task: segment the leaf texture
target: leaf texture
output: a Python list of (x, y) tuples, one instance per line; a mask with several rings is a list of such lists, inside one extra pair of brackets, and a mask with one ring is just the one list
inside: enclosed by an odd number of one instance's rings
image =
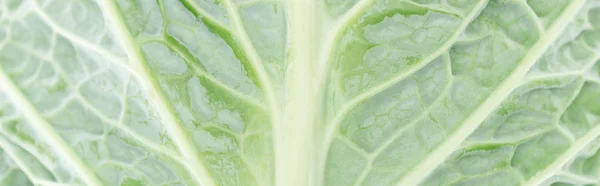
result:
[(222, 185), (339, 186), (412, 185), (600, 185), (600, 0), (23, 0), (0, 0), (0, 185), (42, 185), (47, 186), (98, 185)]

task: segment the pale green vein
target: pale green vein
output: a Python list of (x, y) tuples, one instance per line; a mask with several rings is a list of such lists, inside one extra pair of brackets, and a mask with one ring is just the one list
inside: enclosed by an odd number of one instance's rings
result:
[[(243, 93), (229, 86), (215, 78), (215, 77), (206, 71), (200, 64), (200, 60), (190, 53), (188, 48), (184, 45), (176, 38), (167, 34), (163, 34), (161, 37), (151, 38), (144, 39), (144, 42), (158, 42), (162, 43), (170, 49), (178, 54), (192, 69), (196, 74), (203, 77), (211, 82), (218, 87), (223, 89), (233, 95), (233, 96), (245, 101), (263, 110), (267, 110), (263, 104), (262, 104), (254, 98)], [(159, 0), (159, 6), (161, 6), (161, 15), (166, 18), (166, 14), (162, 8), (164, 2)], [(181, 24), (177, 22), (171, 23), (169, 24), (174, 24), (191, 29), (186, 25)], [(193, 4), (189, 4), (189, 6), (192, 6), (197, 8), (197, 6)], [(163, 27), (165, 27), (167, 23), (163, 22)], [(163, 28), (163, 32), (165, 32), (165, 28)], [(199, 11), (198, 9), (193, 11)]]
[(471, 141), (465, 141), (465, 142), (461, 144), (459, 148), (466, 148), (466, 149), (479, 146), (492, 145), (514, 145), (522, 143), (533, 139), (542, 135), (556, 130), (555, 126), (551, 126), (546, 128), (541, 128), (537, 131), (529, 132), (527, 135), (515, 140), (503, 140), (483, 141), (479, 141), (475, 142)]
[(340, 113), (344, 113), (343, 110), (348, 110), (353, 107), (367, 99), (385, 90), (399, 82), (404, 80), (423, 68), (429, 64), (444, 53), (448, 51), (454, 44), (458, 40), (460, 36), (469, 24), (478, 16), (480, 12), (487, 4), (488, 0), (480, 0), (467, 17), (466, 16), (461, 24), (453, 34), (443, 45), (430, 55), (424, 58), (421, 62), (417, 64), (406, 72), (393, 77), (389, 80), (382, 83), (364, 92), (353, 98), (344, 105), (340, 112)]
[(452, 82), (453, 81), (450, 81), (448, 86), (444, 88), (443, 92), (437, 97), (431, 105), (422, 112), (411, 122), (402, 128), (395, 131), (391, 136), (391, 137), (384, 141), (382, 145), (371, 153), (370, 152), (369, 157), (370, 161), (372, 161), (388, 147), (399, 137), (405, 132), (409, 129), (414, 126), (427, 117), (428, 117), (432, 110), (434, 108), (443, 101), (446, 97), (450, 95), (450, 90)]
[(589, 184), (596, 185), (600, 184), (600, 180), (597, 179), (599, 178), (590, 177), (583, 175), (579, 175), (569, 172), (564, 171), (560, 171), (557, 175), (565, 176), (578, 181), (583, 182), (585, 183), (583, 184)]
[(545, 80), (549, 79), (562, 78), (574, 76), (585, 76), (585, 73), (592, 69), (596, 64), (596, 61), (600, 60), (600, 54), (592, 58), (589, 63), (582, 68), (578, 70), (573, 71), (563, 72), (548, 74), (538, 75), (527, 78), (528, 79), (521, 84), (524, 84), (535, 81)]
[(117, 120), (119, 123), (123, 123), (127, 113), (127, 111), (129, 108), (129, 101), (128, 99), (130, 84), (133, 81), (131, 80), (136, 81), (130, 76), (128, 76), (124, 82), (123, 90), (122, 90), (120, 95), (124, 95), (123, 96), (120, 100), (119, 98), (120, 103), (121, 101), (122, 109), (119, 113)]
[[(536, 31), (539, 33), (543, 33), (545, 29), (542, 22), (535, 12), (532, 8), (532, 7), (528, 5), (526, 1), (517, 1), (517, 3), (521, 4), (521, 6), (525, 7), (527, 10), (529, 17), (533, 19), (535, 23)], [(529, 30), (528, 32), (530, 32)]]
[(251, 171), (250, 173), (252, 176), (252, 180), (260, 185), (266, 185), (262, 182), (264, 181), (268, 181), (266, 180), (261, 180), (257, 179), (256, 172), (252, 171), (252, 168), (249, 167), (251, 166), (250, 162), (247, 157), (243, 151), (240, 151), (240, 157), (244, 165)]
[[(227, 128), (225, 128), (217, 124), (211, 123), (205, 123), (207, 124), (203, 124), (202, 128), (206, 129), (210, 129), (219, 130), (222, 132), (232, 136), (237, 140), (235, 141), (240, 141), (240, 144), (244, 144), (244, 140), (242, 136), (238, 133)], [(250, 169), (250, 162), (242, 149), (237, 152), (239, 152), (241, 156), (239, 157), (241, 158), (243, 163)], [(251, 171), (250, 174), (253, 175), (252, 178), (256, 183), (261, 183), (262, 181), (263, 180), (258, 180), (254, 172)], [(263, 185), (265, 184), (260, 184)]]
[[(366, 157), (368, 161), (368, 165), (363, 172), (360, 177), (358, 184), (360, 185), (366, 178), (367, 174), (370, 170), (372, 168), (372, 164), (377, 155), (381, 154), (388, 146), (396, 140), (396, 138), (400, 136), (410, 128), (414, 126), (420, 121), (429, 115), (432, 109), (438, 104), (448, 95), (450, 87), (453, 81), (449, 81), (448, 86), (444, 88), (441, 94), (431, 103), (429, 107), (422, 112), (411, 122), (405, 126), (401, 128), (396, 130), (391, 136), (391, 137), (384, 141), (381, 146), (370, 153), (366, 153)], [(447, 64), (450, 63), (448, 54), (444, 56)]]
[[(252, 43), (246, 31), (242, 22), (238, 7), (230, 0), (224, 0), (223, 2), (232, 24), (232, 29), (233, 35), (235, 35), (242, 48), (245, 52), (252, 67), (255, 72), (266, 97), (270, 113), (270, 119), (274, 138), (273, 143), (275, 149), (282, 149), (285, 147), (278, 137), (282, 132), (280, 124), (279, 107), (276, 102), (275, 90), (272, 86), (272, 82), (262, 63), (261, 58)], [(277, 151), (275, 153), (275, 167), (279, 165)], [(277, 179), (277, 174), (275, 176)]]
[(237, 90), (230, 87), (222, 82), (218, 80), (212, 75), (208, 73), (201, 67), (195, 62), (200, 62), (193, 56), (187, 55), (183, 48), (179, 47), (180, 45), (173, 42), (178, 42), (172, 39), (166, 38), (164, 42), (168, 47), (174, 51), (186, 61), (196, 74), (208, 80), (216, 86), (223, 89), (228, 92), (235, 97), (236, 97), (255, 106), (256, 107), (261, 109), (266, 110), (265, 106), (255, 99)]
[(235, 137), (235, 138), (239, 140), (241, 139), (241, 135), (239, 133), (232, 130), (228, 128), (222, 126), (218, 124), (212, 123), (213, 122), (209, 123), (207, 122), (202, 124), (201, 128), (206, 129), (211, 129), (219, 130), (224, 133), (228, 134)]
[(85, 108), (101, 120), (115, 127), (123, 132), (127, 135), (136, 140), (143, 146), (155, 152), (157, 152), (166, 156), (174, 159), (181, 162), (181, 156), (177, 154), (171, 150), (152, 142), (150, 140), (134, 131), (122, 123), (115, 121), (109, 118), (104, 114), (96, 108), (80, 95), (82, 94), (78, 93), (77, 92), (76, 97)]
[(369, 153), (365, 150), (359, 146), (350, 139), (347, 137), (343, 135), (338, 135), (337, 138), (344, 143), (346, 143), (346, 146), (347, 144), (349, 148), (366, 157), (369, 156)]
[(103, 13), (111, 22), (116, 27), (115, 31), (123, 44), (129, 57), (131, 58), (134, 70), (138, 72), (140, 82), (142, 83), (144, 88), (148, 91), (151, 98), (159, 115), (166, 127), (170, 135), (186, 161), (189, 161), (185, 165), (186, 169), (190, 172), (198, 183), (203, 186), (214, 186), (215, 183), (211, 175), (198, 156), (195, 148), (186, 136), (187, 135), (171, 109), (167, 101), (163, 99), (164, 97), (158, 86), (154, 81), (147, 68), (139, 47), (133, 39), (125, 25), (117, 6), (114, 1), (111, 0), (99, 1), (99, 4)]
[(103, 184), (96, 178), (96, 176), (83, 162), (59, 135), (54, 130), (50, 124), (43, 118), (37, 110), (20, 91), (18, 87), (10, 80), (8, 75), (0, 68), (0, 84), (3, 85), (3, 89), (8, 97), (14, 102), (16, 107), (21, 110), (34, 131), (42, 137), (50, 146), (54, 148), (54, 151), (68, 163), (87, 185), (94, 186), (99, 186)]
[(204, 21), (209, 21), (222, 29), (227, 30), (228, 26), (223, 23), (207, 12), (202, 8), (194, 2), (190, 0), (179, 0), (190, 12), (199, 18), (206, 20)]
[[(599, 136), (600, 136), (600, 125), (591, 130), (585, 135), (581, 139), (576, 140), (573, 134), (559, 124), (559, 120), (564, 114), (570, 105), (575, 101), (577, 97), (580, 93), (583, 88), (585, 81), (581, 81), (578, 86), (576, 92), (569, 99), (565, 107), (560, 110), (555, 118), (556, 126), (564, 135), (568, 136), (573, 144), (571, 147), (552, 164), (543, 171), (532, 178), (528, 181), (526, 181), (524, 185), (537, 185), (550, 177), (555, 174), (551, 172), (557, 172), (578, 152), (582, 150), (586, 146)], [(584, 71), (591, 67), (595, 63), (591, 63), (591, 64), (579, 71)], [(597, 59), (592, 60), (596, 61)]]
[(38, 5), (37, 1), (33, 1), (36, 2), (34, 6), (31, 6), (32, 10), (37, 13), (37, 14), (53, 31), (69, 40), (70, 41), (77, 44), (89, 49), (101, 55), (106, 58), (111, 62), (117, 65), (122, 67), (128, 71), (134, 73), (134, 72), (129, 65), (125, 63), (125, 59), (116, 56), (112, 54), (108, 51), (100, 47), (95, 43), (91, 43), (91, 42), (72, 32), (67, 30), (60, 25), (55, 22), (51, 17), (49, 17), (47, 13), (40, 9), (39, 5)]
[[(19, 135), (18, 134), (10, 133), (0, 128), (0, 135), (4, 135), (7, 141), (22, 149), (28, 153), (33, 157), (39, 161), (43, 167), (49, 170), (51, 170), (50, 167), (53, 167), (53, 161), (46, 157), (45, 156), (44, 158), (39, 149), (35, 149), (35, 146), (28, 144), (25, 143), (15, 135)], [(58, 176), (56, 172), (51, 171), (51, 172), (50, 173), (53, 177), (58, 178)], [(3, 121), (0, 121), (1, 126)], [(50, 149), (43, 149), (46, 150), (52, 150)], [(40, 146), (42, 145), (37, 145)]]
[(590, 130), (583, 136), (574, 143), (571, 147), (555, 160), (552, 164), (542, 171), (537, 173), (536, 175), (522, 183), (523, 186), (535, 186), (539, 185), (544, 181), (556, 174), (571, 160), (586, 147), (590, 144), (596, 139), (600, 136), (600, 124)]
[(576, 71), (573, 71), (569, 72), (565, 72), (548, 74), (538, 75), (530, 77), (519, 83), (522, 85), (528, 84), (534, 82), (542, 81), (547, 80), (557, 79), (564, 78), (571, 78), (579, 76), (583, 75), (581, 74), (583, 73)]
[(557, 125), (556, 127), (558, 131), (558, 132), (567, 137), (570, 143), (574, 143), (576, 140), (575, 136), (566, 128), (560, 125)]
[(443, 46), (442, 46), (428, 57), (424, 58), (422, 62), (416, 65), (405, 73), (399, 75), (394, 77), (387, 81), (375, 87), (370, 90), (360, 94), (343, 105), (336, 116), (331, 122), (326, 131), (326, 138), (328, 145), (331, 142), (333, 134), (337, 133), (340, 124), (349, 111), (357, 105), (371, 97), (383, 91), (397, 83), (409, 77), (433, 61), (449, 49), (455, 42), (463, 31), (480, 12), (487, 4), (487, 0), (482, 0), (475, 6), (470, 14), (465, 19), (449, 40), (445, 42)]
[[(239, 13), (238, 7), (234, 3), (229, 0), (224, 0), (224, 3), (233, 25), (233, 33), (236, 37), (242, 48), (245, 52), (250, 62), (252, 67), (256, 73), (260, 82), (262, 88), (266, 95), (269, 106), (272, 112), (272, 117), (277, 117), (274, 112), (277, 111), (277, 107), (275, 95), (271, 80), (262, 64), (262, 61), (245, 30)], [(278, 121), (278, 119), (273, 118), (272, 120), (273, 122)]]
[[(361, 184), (367, 176), (366, 174), (371, 170), (367, 170), (371, 168), (372, 168), (372, 164), (376, 157), (380, 154), (392, 143), (396, 140), (396, 138), (400, 136), (410, 128), (414, 126), (420, 121), (426, 117), (428, 116), (431, 111), (432, 107), (433, 108), (443, 100), (444, 97), (448, 95), (449, 89), (450, 86), (447, 86), (431, 105), (418, 116), (411, 122), (402, 128), (395, 131), (391, 136), (391, 137), (384, 141), (383, 144), (372, 152), (367, 154), (368, 163), (369, 165), (363, 173), (364, 175), (359, 176), (361, 177), (359, 184)], [(448, 83), (451, 84), (451, 81)]]
[[(325, 130), (325, 136), (326, 144), (322, 150), (323, 151), (320, 160), (321, 174), (324, 174), (324, 167), (329, 147), (333, 139), (333, 135), (339, 130), (339, 126), (343, 119), (351, 109), (365, 100), (403, 80), (410, 76), (433, 61), (449, 49), (458, 39), (460, 35), (466, 28), (479, 14), (487, 4), (488, 0), (481, 0), (475, 6), (471, 12), (464, 20), (451, 37), (437, 50), (428, 57), (424, 58), (422, 62), (416, 65), (406, 73), (400, 74), (366, 92), (362, 93), (354, 98), (343, 104), (341, 108)], [(341, 36), (341, 30), (349, 25), (351, 21), (356, 19), (365, 9), (375, 2), (372, 0), (362, 0), (357, 4), (347, 13), (346, 13), (338, 23), (334, 30), (336, 32), (340, 32), (336, 35), (330, 36), (331, 40), (326, 43), (325, 56), (320, 56), (319, 60), (323, 60), (319, 63), (324, 64), (319, 69), (324, 70), (318, 74), (325, 78), (328, 71), (328, 67), (332, 56), (326, 54), (332, 53), (335, 43)]]
[(372, 161), (368, 161), (367, 165), (363, 170), (358, 178), (355, 183), (354, 186), (359, 186), (363, 185), (363, 184), (367, 177), (369, 172), (373, 168)]
[(576, 90), (566, 103), (564, 107), (559, 110), (558, 113), (554, 119), (554, 124), (560, 133), (561, 133), (567, 137), (570, 141), (570, 142), (574, 142), (576, 137), (575, 138), (574, 134), (567, 129), (560, 125), (560, 120), (569, 107), (575, 101), (582, 90), (585, 84), (585, 81), (582, 76), (581, 79), (576, 79), (579, 81)]
[[(347, 137), (342, 135), (338, 135), (339, 140), (349, 146), (349, 148), (355, 151), (364, 157), (368, 157), (369, 153), (362, 148), (355, 144), (352, 140), (347, 138)], [(366, 166), (357, 178), (355, 184), (353, 185), (357, 186), (362, 185), (362, 184), (366, 178), (369, 172), (372, 168), (372, 161), (371, 161), (367, 159), (367, 164)]]
[[(421, 4), (411, 1), (406, 1), (404, 2), (413, 6), (419, 7), (424, 9), (428, 9), (429, 11), (436, 12), (462, 18), (463, 15), (457, 10), (452, 8), (449, 8), (437, 5), (431, 5)], [(443, 9), (446, 8), (448, 9)]]
[[(103, 113), (97, 109), (83, 97), (79, 91), (79, 86), (104, 71), (94, 74), (90, 75), (88, 78), (83, 80), (80, 85), (75, 85), (67, 76), (63, 69), (57, 64), (55, 60), (48, 58), (34, 51), (29, 50), (25, 48), (21, 48), (30, 54), (50, 62), (51, 65), (66, 82), (70, 85), (75, 86), (76, 91), (74, 94), (73, 98), (78, 100), (84, 106), (93, 114), (102, 120), (115, 127), (116, 127), (126, 134), (140, 141), (140, 143), (150, 149), (174, 158), (180, 162), (179, 156), (170, 150), (163, 147), (157, 145), (146, 138), (140, 135), (123, 124), (116, 121), (110, 118)], [(67, 105), (69, 101), (65, 101), (59, 108), (63, 108)]]
[[(345, 32), (345, 30), (365, 12), (367, 8), (374, 4), (375, 0), (361, 0), (356, 4), (338, 20), (335, 23), (333, 27), (326, 25), (321, 28), (325, 33), (327, 39), (323, 39), (320, 45), (323, 46), (322, 51), (317, 57), (317, 64), (318, 68), (316, 70), (317, 79), (322, 82), (317, 82), (317, 87), (322, 88), (327, 87), (327, 79), (333, 79), (336, 87), (341, 86), (341, 79), (336, 75), (330, 75), (330, 67), (334, 56), (334, 52), (338, 42)], [(317, 161), (317, 176), (318, 184), (321, 185), (325, 182), (325, 171), (327, 158), (330, 145), (334, 138), (333, 133), (336, 126), (329, 126), (327, 129), (323, 140), (328, 140), (319, 148), (320, 150)], [(338, 125), (334, 123), (329, 125)]]
[[(353, 98), (343, 105), (329, 125), (326, 130), (325, 136), (326, 144), (330, 144), (333, 139), (333, 134), (337, 133), (340, 124), (349, 111), (357, 105), (378, 93), (383, 91), (397, 83), (409, 77), (433, 61), (449, 49), (458, 39), (460, 35), (466, 28), (479, 14), (487, 4), (488, 0), (480, 0), (467, 17), (465, 17), (463, 22), (457, 29), (453, 35), (437, 50), (428, 57), (424, 58), (422, 62), (416, 65), (405, 73), (399, 75), (394, 77), (387, 81)], [(326, 145), (325, 152), (328, 152), (329, 145)]]
[(584, 4), (586, 0), (574, 0), (572, 4), (568, 6), (562, 14), (551, 27), (529, 51), (516, 68), (491, 94), (457, 129), (426, 157), (408, 173), (404, 177), (397, 185), (417, 185), (424, 179), (440, 164), (474, 131), (497, 106), (501, 104), (504, 99), (519, 85), (529, 70), (544, 53), (547, 49), (560, 35), (569, 23), (573, 19)]
[(13, 160), (18, 167), (22, 170), (31, 182), (36, 183), (37, 183), (37, 179), (35, 175), (26, 162), (16, 153), (16, 149), (14, 149), (12, 144), (6, 139), (2, 136), (0, 134), (0, 149), (4, 150), (11, 160)]

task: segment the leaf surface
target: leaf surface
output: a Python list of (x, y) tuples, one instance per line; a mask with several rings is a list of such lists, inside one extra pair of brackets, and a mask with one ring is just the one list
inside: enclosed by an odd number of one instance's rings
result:
[(600, 0), (172, 0), (0, 0), (0, 185), (126, 185), (279, 185), (283, 186), (390, 185), (600, 185)]

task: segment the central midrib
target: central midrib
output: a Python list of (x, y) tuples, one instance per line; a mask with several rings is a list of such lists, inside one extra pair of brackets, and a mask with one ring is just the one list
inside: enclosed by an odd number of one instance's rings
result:
[(274, 129), (275, 141), (275, 181), (276, 185), (287, 186), (299, 186), (314, 185), (311, 180), (315, 180), (312, 169), (312, 163), (314, 159), (314, 152), (316, 113), (315, 105), (318, 96), (312, 79), (314, 74), (313, 69), (314, 51), (313, 44), (314, 28), (312, 28), (314, 12), (314, 1), (308, 1), (288, 0), (286, 5), (289, 11), (288, 18), (289, 23), (288, 32), (288, 44), (287, 65), (286, 69), (287, 73), (284, 91), (282, 120)]

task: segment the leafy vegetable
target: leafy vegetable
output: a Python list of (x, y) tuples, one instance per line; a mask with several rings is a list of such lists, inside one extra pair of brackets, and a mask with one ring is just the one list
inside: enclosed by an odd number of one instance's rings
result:
[(600, 0), (94, 0), (0, 0), (0, 185), (121, 185), (125, 186), (146, 185), (278, 185), (283, 186), (332, 185), (600, 185)]

